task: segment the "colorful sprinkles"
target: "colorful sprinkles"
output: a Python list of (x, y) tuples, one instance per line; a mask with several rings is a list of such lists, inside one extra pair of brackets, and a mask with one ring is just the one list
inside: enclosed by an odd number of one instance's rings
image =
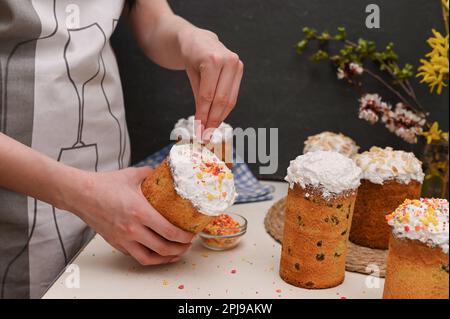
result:
[(413, 240), (417, 240), (432, 247), (436, 246), (440, 246), (446, 254), (448, 253), (449, 225), (449, 205), (448, 201), (444, 199), (426, 198), (422, 198), (418, 200), (407, 200), (402, 204), (392, 213), (386, 216), (387, 223), (392, 226), (394, 235), (399, 238), (407, 238)]
[[(240, 237), (233, 237), (232, 236), (241, 232), (242, 228), (240, 224), (227, 214), (220, 214), (209, 225), (208, 224), (202, 232), (208, 235), (215, 236), (217, 237), (203, 237), (201, 238), (204, 244), (208, 247), (218, 248), (223, 249), (228, 249), (232, 248), (238, 244)], [(221, 236), (231, 236), (231, 237), (219, 237)]]
[(227, 214), (221, 214), (215, 218), (204, 230), (205, 233), (216, 236), (229, 235), (237, 234), (240, 230), (240, 224), (233, 219), (232, 217)]
[(234, 176), (228, 167), (212, 152), (205, 147), (195, 144), (175, 144), (170, 151), (168, 161), (171, 170), (176, 192), (182, 197), (188, 200), (202, 213), (209, 215), (216, 216), (231, 206), (235, 199), (236, 195), (234, 183)]
[(226, 199), (228, 195), (228, 192), (222, 191), (222, 187), (224, 179), (232, 180), (234, 178), (233, 174), (229, 171), (224, 163), (218, 163), (216, 158), (213, 158), (212, 161), (206, 161), (206, 159), (199, 161), (193, 160), (195, 170), (200, 170), (195, 174), (197, 181), (195, 182), (199, 185), (207, 184), (207, 178), (214, 176), (218, 180), (217, 186), (213, 189), (218, 193), (214, 194), (207, 192), (206, 195), (209, 201), (211, 201), (217, 198), (222, 199)]

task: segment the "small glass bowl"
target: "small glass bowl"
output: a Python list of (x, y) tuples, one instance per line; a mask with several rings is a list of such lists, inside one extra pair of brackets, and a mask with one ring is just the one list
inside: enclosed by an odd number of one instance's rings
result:
[(237, 214), (231, 213), (224, 213), (231, 217), (235, 222), (239, 223), (239, 227), (226, 229), (228, 228), (221, 229), (225, 235), (213, 235), (203, 231), (199, 234), (201, 241), (202, 245), (207, 248), (213, 250), (218, 251), (222, 251), (227, 250), (233, 248), (238, 245), (240, 241), (242, 236), (246, 233), (247, 227), (247, 220), (242, 216)]

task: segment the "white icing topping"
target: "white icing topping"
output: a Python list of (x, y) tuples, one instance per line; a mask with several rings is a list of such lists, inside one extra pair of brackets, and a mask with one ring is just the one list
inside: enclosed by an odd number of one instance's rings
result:
[(375, 184), (382, 184), (388, 180), (395, 180), (406, 185), (413, 180), (423, 183), (424, 175), (422, 168), (422, 163), (417, 159), (413, 153), (409, 153), (402, 151), (394, 151), (391, 147), (387, 147), (384, 149), (377, 147), (372, 147), (369, 151), (356, 155), (354, 159), (359, 167), (361, 167), (363, 171), (363, 178)]
[(297, 182), (303, 189), (307, 186), (312, 186), (321, 190), (322, 194), (325, 199), (338, 195), (346, 191), (357, 189), (360, 185), (361, 169), (357, 167), (353, 160), (337, 152), (323, 151), (315, 151), (299, 156), (290, 162), (285, 180), (289, 182), (291, 189)]
[(353, 139), (346, 136), (341, 133), (335, 133), (326, 131), (316, 135), (311, 136), (304, 142), (305, 146), (303, 152), (305, 154), (311, 152), (320, 150), (325, 151), (334, 151), (342, 154), (348, 157), (352, 157), (358, 153), (359, 148)]
[[(181, 140), (185, 140), (189, 141), (195, 137), (195, 130), (194, 132), (195, 124), (195, 117), (191, 116), (186, 119), (184, 118), (179, 119), (175, 125), (171, 133), (171, 138), (174, 139), (181, 138)], [(218, 128), (214, 129), (210, 141), (211, 143), (216, 144), (220, 143), (223, 141), (227, 141), (233, 138), (233, 128), (229, 124), (222, 122)]]
[(236, 196), (233, 174), (229, 168), (213, 153), (206, 148), (196, 144), (177, 144), (172, 147), (169, 156), (169, 163), (174, 181), (175, 189), (180, 196), (188, 200), (201, 212), (208, 215), (217, 215), (223, 212), (233, 204)]
[(411, 240), (417, 240), (432, 247), (439, 246), (447, 255), (449, 247), (449, 204), (447, 200), (443, 199), (421, 199), (419, 200), (407, 200), (401, 205), (391, 214), (386, 216), (389, 225), (393, 226), (393, 234), (398, 238), (407, 238)]

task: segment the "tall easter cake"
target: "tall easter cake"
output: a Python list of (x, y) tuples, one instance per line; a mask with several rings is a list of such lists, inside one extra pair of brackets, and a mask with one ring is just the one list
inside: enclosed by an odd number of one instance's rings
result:
[(155, 209), (173, 224), (189, 232), (198, 233), (217, 216), (233, 204), (236, 196), (233, 174), (227, 166), (213, 153), (206, 148), (193, 144), (177, 144), (173, 146), (167, 159), (154, 170), (144, 181), (141, 187), (143, 194)]
[(406, 298), (410, 299), (449, 298), (449, 202), (444, 199), (421, 199), (419, 200), (407, 200), (402, 204), (391, 214), (386, 217), (388, 223), (392, 228), (392, 234), (390, 241), (384, 290), (384, 298), (402, 299)]
[(289, 164), (286, 179), (290, 185), (288, 192), (285, 215), (284, 232), (280, 268), (280, 275), (283, 280), (295, 286), (311, 289), (315, 289), (333, 287), (343, 282), (345, 271), (345, 262), (347, 250), (347, 243), (357, 191), (360, 181), (361, 169), (350, 159), (336, 152), (322, 151), (316, 151), (299, 156)]
[(353, 221), (349, 240), (356, 244), (367, 247), (379, 249), (387, 249), (388, 247), (390, 232), (390, 228), (385, 222), (385, 216), (396, 209), (406, 198), (415, 199), (420, 197), (422, 184), (424, 177), (421, 163), (413, 154), (402, 151), (396, 151), (389, 147), (384, 149), (376, 147), (372, 147), (369, 151), (356, 155), (354, 159), (363, 172), (363, 176), (356, 201)]

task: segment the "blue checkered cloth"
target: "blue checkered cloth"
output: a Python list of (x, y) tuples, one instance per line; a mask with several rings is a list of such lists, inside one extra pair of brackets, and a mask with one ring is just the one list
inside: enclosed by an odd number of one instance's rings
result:
[[(263, 185), (252, 173), (247, 164), (241, 162), (244, 161), (238, 161), (239, 163), (234, 164), (232, 171), (234, 175), (236, 191), (237, 191), (238, 195), (235, 203), (245, 203), (263, 201), (274, 199), (273, 198), (274, 187), (270, 185)], [(136, 167), (149, 166), (154, 168), (160, 164), (168, 155), (173, 144), (170, 144), (157, 152), (147, 157), (147, 158), (135, 165)]]

